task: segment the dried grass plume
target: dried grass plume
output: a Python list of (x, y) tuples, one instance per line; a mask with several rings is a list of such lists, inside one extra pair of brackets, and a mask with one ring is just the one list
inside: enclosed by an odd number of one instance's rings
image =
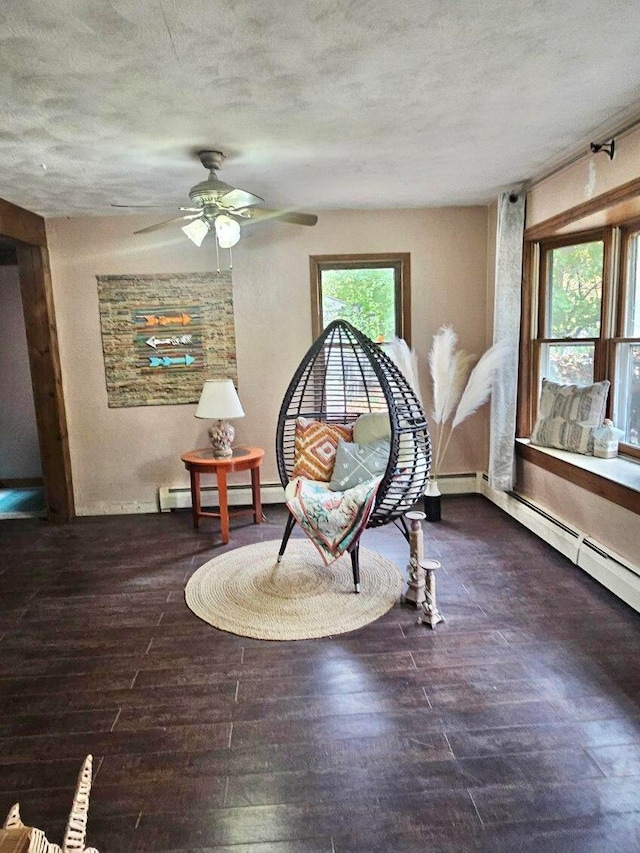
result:
[(432, 418), (434, 425), (434, 451), (430, 476), (437, 478), (452, 436), (454, 429), (481, 407), (489, 398), (496, 374), (506, 355), (508, 346), (501, 342), (491, 347), (472, 368), (475, 357), (462, 350), (456, 351), (457, 336), (450, 326), (443, 326), (434, 337), (428, 360), (433, 387), (433, 403)]

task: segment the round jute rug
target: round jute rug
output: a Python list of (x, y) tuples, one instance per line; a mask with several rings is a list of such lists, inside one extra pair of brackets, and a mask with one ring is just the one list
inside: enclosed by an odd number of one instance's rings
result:
[(394, 564), (373, 552), (360, 548), (361, 593), (355, 595), (350, 558), (347, 554), (329, 566), (325, 566), (313, 545), (308, 540), (292, 539), (289, 543), (281, 564), (276, 562), (280, 541), (266, 541), (227, 552), (201, 566), (188, 581), (185, 591), (186, 605), (204, 621), (218, 628), (238, 635), (267, 640), (292, 640), (317, 638), (348, 632), (368, 624), (386, 613), (400, 596), (403, 585), (403, 576)]

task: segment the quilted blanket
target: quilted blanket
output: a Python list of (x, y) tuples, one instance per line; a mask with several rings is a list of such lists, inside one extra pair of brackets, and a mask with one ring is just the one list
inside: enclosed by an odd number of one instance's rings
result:
[(288, 496), (293, 490), (293, 495), (287, 502), (287, 507), (318, 550), (324, 561), (328, 565), (338, 559), (357, 539), (365, 528), (374, 505), (376, 491), (383, 477), (378, 477), (343, 491), (330, 491), (325, 483), (299, 478), (291, 483), (287, 489)]

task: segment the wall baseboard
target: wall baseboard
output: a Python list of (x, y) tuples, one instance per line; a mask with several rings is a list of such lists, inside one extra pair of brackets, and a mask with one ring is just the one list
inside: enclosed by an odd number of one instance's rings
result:
[(76, 504), (76, 516), (83, 517), (109, 515), (144, 514), (158, 513), (158, 507), (157, 502), (127, 501), (128, 502), (108, 501), (100, 501), (84, 505), (80, 504)]
[[(191, 509), (191, 497), (190, 488), (185, 486), (160, 487), (158, 491), (158, 505), (161, 512), (165, 512), (175, 509)], [(478, 475), (473, 473), (454, 475), (446, 475), (438, 480), (439, 486), (442, 494), (470, 494), (478, 492)], [(228, 488), (229, 506), (251, 505), (252, 501), (250, 486), (235, 485)], [(284, 490), (279, 483), (261, 484), (261, 499), (263, 504), (284, 503)], [(209, 504), (213, 506), (218, 506), (218, 496), (217, 487), (213, 485), (201, 488), (203, 506)]]
[[(191, 492), (189, 487), (177, 486), (175, 487), (160, 487), (158, 491), (158, 507), (161, 513), (179, 509), (191, 509)], [(252, 495), (250, 486), (244, 485), (229, 485), (228, 490), (228, 501), (230, 506), (252, 506)], [(263, 504), (284, 503), (284, 491), (280, 483), (275, 484), (261, 484), (261, 500)], [(203, 486), (201, 490), (201, 496), (202, 506), (219, 506), (217, 486)]]
[(444, 475), (438, 478), (438, 486), (442, 495), (474, 494), (479, 492), (479, 476), (482, 475), (478, 472), (472, 473)]
[(623, 557), (583, 532), (574, 528), (547, 512), (544, 508), (529, 500), (512, 493), (499, 492), (489, 486), (486, 476), (480, 477), (480, 492), (486, 497), (589, 574), (606, 588), (634, 609), (640, 613), (640, 568)]

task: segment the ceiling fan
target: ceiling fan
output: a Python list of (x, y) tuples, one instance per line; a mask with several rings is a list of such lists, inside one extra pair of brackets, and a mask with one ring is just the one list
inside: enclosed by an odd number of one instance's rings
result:
[[(262, 220), (271, 219), (307, 226), (315, 225), (318, 219), (317, 215), (292, 211), (275, 210), (256, 207), (263, 199), (247, 191), (233, 187), (218, 178), (216, 173), (226, 158), (222, 152), (215, 150), (204, 150), (197, 153), (202, 164), (209, 172), (208, 178), (192, 187), (189, 192), (193, 207), (180, 207), (181, 215), (138, 230), (135, 234), (147, 233), (183, 221), (182, 230), (198, 247), (212, 230), (215, 234), (217, 246), (229, 249), (238, 243), (242, 225)], [(124, 207), (127, 205), (113, 205), (117, 207)]]

